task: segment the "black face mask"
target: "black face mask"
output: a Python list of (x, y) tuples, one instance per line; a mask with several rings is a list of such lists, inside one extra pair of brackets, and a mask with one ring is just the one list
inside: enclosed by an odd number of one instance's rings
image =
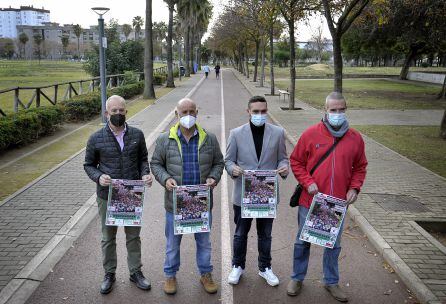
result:
[(118, 127), (122, 127), (124, 124), (126, 120), (126, 116), (123, 114), (112, 114), (114, 115), (110, 115), (110, 121), (114, 126)]

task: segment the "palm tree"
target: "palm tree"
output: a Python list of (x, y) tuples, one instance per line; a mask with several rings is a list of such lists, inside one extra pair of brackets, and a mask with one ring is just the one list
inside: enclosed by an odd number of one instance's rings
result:
[(169, 10), (169, 22), (168, 26), (167, 47), (167, 65), (168, 73), (167, 78), (166, 87), (175, 87), (173, 73), (173, 48), (172, 44), (173, 34), (173, 13), (175, 5), (176, 4), (178, 0), (165, 0), (163, 1), (167, 3)]
[(156, 98), (153, 83), (153, 47), (152, 24), (152, 0), (146, 0), (146, 10), (145, 31), (145, 35), (144, 68), (144, 88), (143, 97), (147, 99), (148, 98), (152, 99)]
[(61, 41), (63, 49), (63, 55), (66, 55), (66, 50), (69, 43), (69, 36), (65, 35), (64, 34), (61, 38)]
[(132, 23), (135, 33), (135, 40), (137, 40), (139, 39), (139, 35), (141, 31), (143, 24), (144, 26), (144, 21), (141, 16), (137, 16), (133, 18)]
[(184, 32), (184, 38), (186, 62), (186, 72), (185, 76), (189, 77), (192, 65), (192, 58), (191, 54), (193, 51), (194, 40), (197, 40), (196, 34), (200, 28), (205, 33), (211, 14), (212, 10), (212, 6), (208, 0), (180, 0), (178, 4), (178, 9), (179, 19)]
[(28, 35), (27, 37), (26, 33), (22, 32), (19, 36), (19, 40), (20, 42), (23, 46), (22, 49), (23, 47), (23, 52), (21, 56), (24, 57), (25, 57), (26, 53), (26, 44), (29, 40)]
[(122, 27), (122, 31), (126, 39), (126, 41), (128, 40), (128, 36), (129, 36), (132, 30), (132, 26), (129, 24), (123, 24)]
[(77, 24), (73, 26), (73, 29), (74, 33), (77, 38), (77, 43), (78, 55), (80, 58), (80, 35), (81, 35), (83, 30), (81, 26), (78, 24)]
[(39, 63), (40, 66), (41, 57), (42, 53), (41, 47), (41, 44), (43, 40), (42, 36), (39, 34), (35, 34), (33, 37), (34, 42), (35, 46), (35, 53), (38, 57)]

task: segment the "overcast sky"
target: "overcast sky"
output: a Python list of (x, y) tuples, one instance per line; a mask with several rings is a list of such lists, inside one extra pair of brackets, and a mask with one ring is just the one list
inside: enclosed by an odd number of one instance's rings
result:
[[(51, 11), (50, 16), (51, 21), (65, 24), (79, 24), (86, 29), (91, 25), (97, 24), (97, 15), (90, 9), (91, 7), (104, 6), (111, 9), (104, 17), (106, 22), (111, 18), (118, 19), (120, 24), (127, 23), (131, 24), (132, 18), (138, 15), (144, 17), (145, 13), (145, 0), (0, 0), (0, 8), (5, 8), (10, 7), (17, 8), (21, 5), (33, 5), (34, 7), (47, 9)], [(297, 27), (297, 39), (300, 41), (305, 41), (311, 38), (313, 28), (317, 27), (320, 23), (320, 18), (313, 18), (310, 23), (310, 27), (300, 23)], [(163, 21), (168, 22), (168, 8), (164, 1), (160, 0), (153, 0), (153, 21)], [(228, 2), (228, 0), (211, 0), (214, 6), (213, 20), (221, 12), (223, 4)], [(330, 37), (328, 30), (324, 23), (324, 36)]]

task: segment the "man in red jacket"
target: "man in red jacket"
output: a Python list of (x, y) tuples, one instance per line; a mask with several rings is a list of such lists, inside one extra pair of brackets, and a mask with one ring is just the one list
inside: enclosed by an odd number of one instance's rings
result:
[[(359, 132), (350, 128), (345, 113), (347, 107), (345, 98), (339, 92), (333, 92), (327, 96), (325, 106), (326, 112), (321, 122), (308, 128), (301, 136), (290, 158), (291, 168), (296, 178), (304, 189), (299, 200), (298, 221), (298, 232), (294, 246), (293, 274), (287, 288), (287, 295), (296, 296), (300, 293), (303, 281), (307, 272), (310, 250), (310, 243), (298, 240), (314, 195), (319, 192), (346, 200), (348, 205), (354, 203), (365, 179), (367, 162), (365, 151), (364, 142)], [(324, 283), (326, 288), (334, 298), (341, 302), (347, 302), (348, 298), (338, 285), (339, 280), (338, 259), (341, 250), (340, 243), (342, 226), (337, 240), (333, 249), (325, 248), (323, 260)], [(336, 147), (310, 176), (310, 172), (317, 162), (336, 141), (340, 141)]]

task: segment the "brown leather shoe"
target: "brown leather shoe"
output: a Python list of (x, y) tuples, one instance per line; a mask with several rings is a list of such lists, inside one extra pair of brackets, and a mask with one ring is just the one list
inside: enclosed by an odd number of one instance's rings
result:
[(295, 296), (299, 295), (302, 289), (302, 281), (300, 281), (290, 280), (287, 287), (287, 294), (290, 296)]
[(204, 288), (207, 293), (213, 294), (217, 292), (218, 288), (217, 284), (213, 281), (212, 275), (211, 273), (207, 273), (203, 275), (202, 275), (200, 279), (200, 281), (202, 284)]
[(325, 289), (329, 291), (329, 292), (337, 301), (342, 302), (348, 302), (348, 299), (346, 295), (339, 286), (340, 285), (325, 285)]
[(177, 291), (177, 285), (176, 278), (174, 277), (167, 277), (166, 280), (164, 284), (164, 292), (169, 295), (172, 295), (176, 293)]

